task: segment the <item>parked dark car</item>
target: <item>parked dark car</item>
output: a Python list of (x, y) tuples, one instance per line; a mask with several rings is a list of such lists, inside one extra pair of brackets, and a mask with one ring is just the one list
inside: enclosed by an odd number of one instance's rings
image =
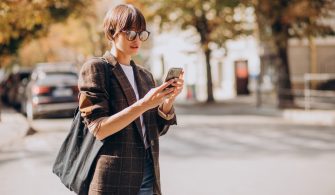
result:
[(64, 66), (60, 64), (44, 64), (38, 66), (33, 72), (29, 81), (26, 86), (25, 93), (25, 99), (22, 100), (22, 112), (26, 113), (28, 119), (32, 120), (38, 117), (40, 117), (46, 114), (61, 114), (72, 113), (78, 105), (78, 88), (77, 86), (78, 76), (75, 70), (68, 65), (70, 68), (64, 68)]
[(329, 80), (320, 84), (317, 88), (318, 90), (322, 90), (335, 91), (335, 79), (330, 79), (332, 80)]
[(2, 90), (1, 97), (2, 99), (5, 103), (10, 105), (16, 108), (19, 108), (21, 102), (18, 96), (21, 83), (24, 79), (28, 79), (32, 71), (31, 69), (27, 68), (22, 68), (20, 69), (12, 72), (8, 74), (7, 75), (5, 79), (1, 82), (1, 92)]
[[(318, 100), (323, 103), (330, 103), (330, 105), (335, 105), (335, 100), (334, 96), (335, 88), (335, 79), (331, 79), (326, 81), (325, 81), (321, 83), (317, 86), (317, 90), (320, 90), (325, 92), (326, 93), (321, 93), (319, 92), (320, 96), (319, 94)], [(331, 93), (333, 94), (329, 94), (329, 92)], [(328, 92), (328, 96), (327, 94)]]

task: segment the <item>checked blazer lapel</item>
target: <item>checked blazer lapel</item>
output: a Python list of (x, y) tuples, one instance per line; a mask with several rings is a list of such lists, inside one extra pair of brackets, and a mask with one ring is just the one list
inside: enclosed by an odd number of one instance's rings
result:
[[(137, 67), (134, 62), (135, 61), (131, 61), (131, 66), (133, 67), (135, 80), (136, 80), (137, 87), (138, 89), (139, 97), (142, 98), (146, 95), (151, 88), (150, 89), (150, 84), (148, 84), (146, 80), (144, 78), (148, 77), (147, 76), (145, 72)], [(143, 115), (144, 124), (146, 125), (147, 132), (149, 131), (148, 129), (149, 119), (150, 115), (149, 112), (144, 112)], [(146, 134), (150, 137), (149, 133)], [(150, 79), (149, 77), (147, 80)]]
[[(122, 68), (113, 55), (108, 51), (107, 50), (103, 57), (113, 66), (112, 71), (112, 72), (120, 85), (123, 92), (125, 96), (127, 102), (129, 106), (133, 104), (137, 101), (135, 93), (129, 81)], [(144, 141), (142, 131), (141, 124), (139, 116), (134, 122), (135, 122), (137, 129), (140, 135), (141, 135), (142, 141)], [(138, 89), (140, 98), (144, 97), (143, 96), (143, 94), (140, 89)], [(136, 80), (136, 75), (135, 78)]]
[(143, 71), (138, 68), (135, 64), (134, 61), (131, 61), (131, 66), (132, 66), (134, 71), (134, 75), (136, 82), (138, 90), (139, 96), (141, 98), (143, 98), (150, 89), (150, 88), (145, 80), (143, 78), (147, 75), (143, 75)]

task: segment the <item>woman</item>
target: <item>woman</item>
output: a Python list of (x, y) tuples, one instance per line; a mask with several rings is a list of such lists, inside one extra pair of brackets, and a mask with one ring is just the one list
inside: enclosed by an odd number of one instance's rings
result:
[[(122, 4), (109, 11), (104, 20), (104, 31), (107, 38), (111, 43), (112, 47), (102, 58), (93, 58), (86, 62), (81, 69), (79, 81), (79, 88), (80, 92), (79, 103), (80, 110), (86, 124), (97, 139), (106, 141), (99, 154), (93, 170), (92, 180), (87, 194), (94, 195), (110, 194), (131, 195), (144, 195), (161, 194), (160, 186), (159, 157), (159, 136), (166, 133), (170, 125), (176, 124), (176, 117), (174, 113), (173, 104), (177, 95), (183, 90), (183, 74), (178, 78), (164, 83), (156, 88), (151, 72), (137, 65), (131, 60), (131, 56), (137, 54), (142, 42), (147, 40), (150, 34), (146, 29), (146, 22), (141, 12), (133, 6), (128, 4)], [(107, 93), (105, 81), (104, 66), (108, 61), (110, 68), (110, 93)], [(169, 85), (175, 86), (173, 88), (165, 89)]]

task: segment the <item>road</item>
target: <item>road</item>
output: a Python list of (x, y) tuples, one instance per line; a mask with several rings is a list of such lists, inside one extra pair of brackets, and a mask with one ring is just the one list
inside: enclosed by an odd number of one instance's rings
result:
[[(163, 194), (168, 195), (303, 195), (335, 195), (335, 128), (330, 126), (321, 126), (292, 123), (276, 116), (236, 115), (187, 115), (178, 115), (178, 125), (171, 128), (168, 134), (161, 138), (161, 177)], [(73, 194), (67, 190), (51, 172), (51, 167), (57, 151), (70, 125), (71, 119), (44, 119), (35, 121), (31, 124), (37, 133), (18, 140), (1, 150), (0, 157), (0, 179), (1, 183), (0, 194), (11, 195), (21, 194), (32, 195), (56, 194), (69, 195)]]

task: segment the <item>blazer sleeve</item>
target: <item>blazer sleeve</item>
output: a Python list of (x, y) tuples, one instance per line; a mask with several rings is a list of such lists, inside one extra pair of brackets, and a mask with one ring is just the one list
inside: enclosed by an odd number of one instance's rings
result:
[(84, 119), (84, 123), (88, 126), (95, 120), (101, 117), (108, 116), (109, 114), (108, 93), (106, 89), (105, 79), (105, 75), (104, 62), (100, 59), (94, 58), (87, 61), (82, 67), (80, 71), (78, 83), (79, 93), (79, 107), (81, 115)]
[[(161, 136), (165, 134), (166, 134), (169, 129), (171, 125), (177, 125), (177, 121), (176, 114), (174, 114), (174, 117), (168, 120), (165, 119), (167, 118), (162, 117), (159, 113), (159, 109), (157, 106), (155, 109), (155, 116), (156, 114), (158, 129), (160, 137)], [(148, 75), (149, 74), (151, 79), (154, 84), (155, 88), (156, 87), (156, 83), (151, 73), (149, 71)], [(173, 106), (172, 108), (173, 112), (175, 110)]]
[[(158, 110), (158, 106), (156, 110), (157, 114), (156, 113), (157, 117), (157, 121), (159, 133), (160, 136), (165, 135), (169, 129), (171, 125), (177, 125), (177, 120), (176, 115), (175, 113), (173, 118), (172, 119), (168, 120), (167, 120), (159, 115)], [(173, 107), (172, 109), (174, 109)]]

